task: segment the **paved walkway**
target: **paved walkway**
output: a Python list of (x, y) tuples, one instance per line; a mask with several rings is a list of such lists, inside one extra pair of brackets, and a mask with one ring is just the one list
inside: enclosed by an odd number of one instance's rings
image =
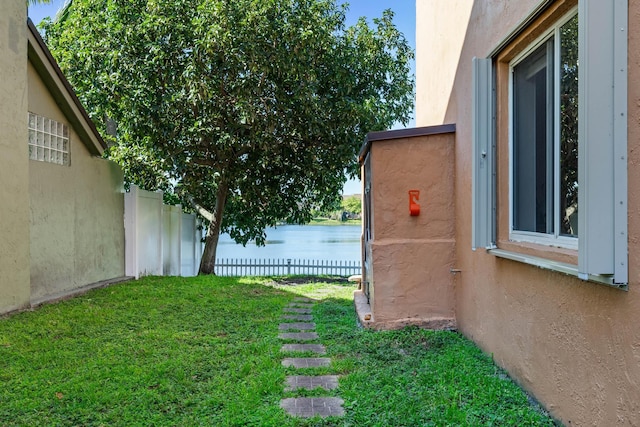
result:
[[(321, 344), (308, 342), (318, 340), (319, 337), (315, 331), (315, 323), (310, 323), (313, 319), (311, 314), (313, 305), (315, 301), (307, 298), (297, 297), (285, 310), (284, 320), (288, 321), (279, 325), (279, 331), (288, 331), (279, 333), (279, 339), (295, 342), (283, 344), (281, 351), (287, 353), (300, 353), (313, 355), (313, 357), (285, 357), (282, 362), (283, 366), (298, 369), (321, 367), (327, 367), (331, 365), (331, 358), (314, 356), (326, 354), (326, 348)], [(309, 398), (295, 397), (281, 400), (280, 406), (292, 416), (307, 418), (318, 416), (323, 417), (344, 415), (343, 400), (337, 397), (315, 397)], [(321, 388), (325, 390), (332, 390), (338, 387), (338, 375), (291, 375), (286, 377), (286, 386), (285, 391), (310, 390)]]

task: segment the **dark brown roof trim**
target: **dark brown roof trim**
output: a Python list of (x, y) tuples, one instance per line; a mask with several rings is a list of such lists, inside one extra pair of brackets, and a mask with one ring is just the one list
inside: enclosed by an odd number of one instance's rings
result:
[[(31, 19), (27, 18), (27, 25), (30, 32), (38, 44), (38, 46), (44, 54), (51, 67), (55, 72), (62, 85), (82, 116), (80, 119), (84, 120), (96, 141), (98, 142), (103, 150), (107, 149), (107, 145), (99, 133), (96, 127), (78, 98), (75, 92), (59, 67)], [(93, 153), (101, 156), (102, 152)], [(92, 152), (91, 147), (88, 147)]]
[(444, 125), (429, 126), (394, 130), (373, 132), (368, 133), (358, 155), (360, 162), (362, 162), (369, 149), (372, 142), (377, 141), (425, 136), (450, 133), (454, 133), (456, 130), (456, 124), (442, 124)]

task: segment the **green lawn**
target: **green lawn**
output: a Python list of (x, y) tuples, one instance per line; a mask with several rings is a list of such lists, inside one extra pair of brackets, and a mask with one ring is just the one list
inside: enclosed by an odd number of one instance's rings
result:
[[(353, 287), (337, 283), (277, 284), (269, 279), (195, 278), (147, 278), (91, 292), (79, 297), (0, 320), (0, 426), (406, 426), (553, 425), (551, 420), (529, 404), (526, 395), (468, 340), (453, 332), (433, 332), (411, 329), (394, 332), (373, 332), (356, 327), (351, 298)], [(294, 371), (282, 367), (278, 326), (283, 307), (299, 294), (321, 300), (314, 310), (317, 330), (335, 365), (320, 372), (341, 373), (340, 389), (334, 393), (345, 400), (346, 415), (343, 419), (303, 420), (291, 418), (279, 408), (279, 399), (294, 395), (283, 391), (285, 375)]]
[(330, 226), (353, 225), (362, 225), (362, 221), (359, 219), (350, 219), (345, 221), (341, 221), (334, 219), (332, 219), (319, 217), (317, 218), (313, 218), (308, 225), (326, 225)]

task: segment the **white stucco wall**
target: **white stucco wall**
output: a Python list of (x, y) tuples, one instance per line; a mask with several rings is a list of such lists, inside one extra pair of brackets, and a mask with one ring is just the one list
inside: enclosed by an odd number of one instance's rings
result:
[[(36, 161), (28, 161), (30, 182), (29, 187), (31, 236), (30, 240), (32, 301), (36, 302), (70, 292), (77, 288), (98, 282), (124, 276), (124, 201), (122, 187), (123, 177), (120, 168), (110, 161), (92, 157), (74, 129), (70, 127), (70, 146), (71, 166), (66, 166)], [(58, 107), (33, 67), (29, 64), (28, 71), (29, 85), (28, 106), (30, 112), (68, 124), (68, 120)]]
[(28, 306), (30, 293), (29, 284), (29, 200), (28, 193), (29, 185), (27, 139), (27, 71), (26, 5), (24, 0), (7, 0), (2, 2), (2, 10), (0, 17), (0, 192), (0, 313), (22, 308)]

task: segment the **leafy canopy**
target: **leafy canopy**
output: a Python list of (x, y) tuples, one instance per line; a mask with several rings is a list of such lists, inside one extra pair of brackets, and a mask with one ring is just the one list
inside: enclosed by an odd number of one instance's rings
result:
[(347, 172), (354, 177), (357, 173), (357, 152), (367, 132), (386, 129), (396, 122), (408, 123), (413, 97), (413, 82), (408, 64), (414, 56), (404, 37), (393, 24), (393, 12), (387, 11), (370, 27), (362, 17), (353, 27), (345, 28), (345, 8), (332, 0), (74, 0), (58, 22), (45, 21), (46, 41), (104, 136), (113, 144), (109, 155), (123, 167), (128, 181), (150, 190), (159, 188), (175, 192), (183, 201), (193, 204), (211, 223), (206, 247), (213, 245), (214, 260), (218, 232), (227, 231), (239, 242), (264, 242), (264, 229), (279, 222), (302, 223), (310, 221), (312, 209), (336, 204)]
[(361, 196), (351, 196), (343, 198), (341, 205), (343, 211), (348, 212), (352, 214), (361, 214), (362, 210), (362, 203)]

